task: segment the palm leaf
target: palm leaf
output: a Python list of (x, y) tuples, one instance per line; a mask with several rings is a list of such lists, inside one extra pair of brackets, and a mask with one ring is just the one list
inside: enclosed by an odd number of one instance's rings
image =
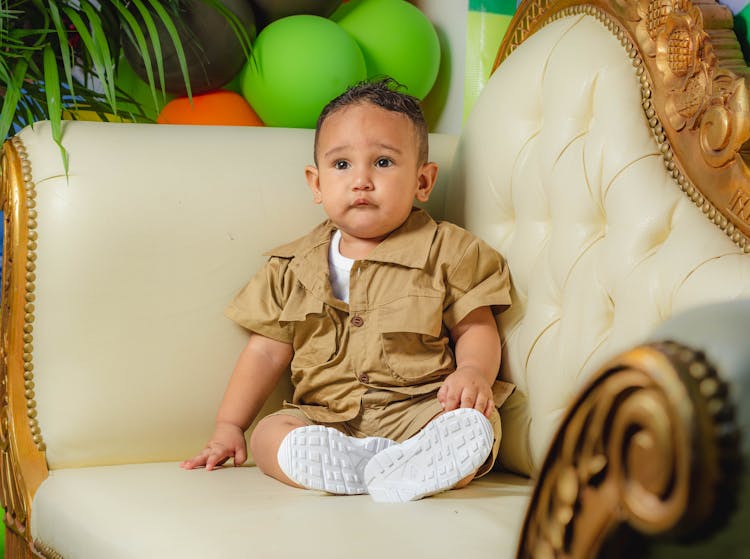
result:
[[(148, 32), (152, 47), (154, 51), (154, 57), (156, 62), (157, 72), (159, 78), (162, 95), (166, 95), (164, 70), (162, 50), (157, 27), (155, 22), (150, 12), (142, 0), (133, 0), (133, 4), (138, 11)], [(144, 56), (144, 62), (148, 60)]]
[(58, 39), (60, 50), (60, 54), (62, 61), (66, 80), (71, 90), (71, 95), (75, 103), (74, 81), (72, 73), (73, 63), (73, 54), (68, 41), (67, 33), (62, 20), (59, 9), (54, 0), (48, 0), (48, 8)]
[(7, 20), (14, 15), (12, 13), (8, 8), (6, 0), (0, 0), (0, 45), (4, 45), (6, 43), (8, 36), (8, 29)]
[(68, 172), (68, 157), (67, 152), (62, 144), (62, 129), (61, 125), (62, 115), (62, 102), (59, 82), (59, 75), (56, 57), (52, 48), (49, 44), (45, 46), (43, 53), (44, 77), (47, 107), (49, 118), (51, 125), (53, 139), (60, 149), (66, 176)]
[(4, 137), (6, 137), (12, 125), (15, 115), (15, 110), (21, 98), (23, 81), (28, 67), (28, 62), (21, 58), (16, 64), (11, 74), (7, 71), (7, 67), (3, 64), (0, 68), (3, 74), (2, 79), (6, 84), (5, 98), (0, 115), (0, 133)]
[(174, 45), (181, 71), (185, 82), (187, 97), (192, 99), (191, 85), (190, 87), (189, 72), (187, 66), (187, 61), (180, 37), (173, 21), (165, 9), (158, 0), (148, 0), (154, 10), (160, 18), (162, 23), (170, 36)]
[[(71, 22), (82, 41), (94, 67), (94, 74), (101, 80), (105, 79), (106, 73), (105, 67), (108, 61), (105, 57), (106, 50), (95, 41), (86, 24), (78, 11), (70, 7), (65, 6), (63, 10)], [(114, 104), (114, 99), (108, 96), (107, 97), (110, 104)]]
[[(112, 0), (113, 4), (120, 14), (124, 22), (125, 31), (134, 43), (139, 54), (145, 62), (145, 70), (147, 75), (147, 79), (151, 92), (154, 108), (158, 110), (159, 101), (157, 97), (153, 70), (147, 42), (143, 31), (135, 18), (119, 0)], [(162, 72), (162, 84), (164, 83), (163, 74)]]
[(223, 15), (237, 38), (243, 50), (245, 57), (249, 59), (252, 51), (252, 39), (248, 34), (243, 23), (232, 10), (231, 10), (220, 0), (203, 0), (203, 2), (209, 5), (215, 10)]
[[(47, 118), (53, 121), (57, 141), (62, 130), (58, 116), (67, 108), (89, 110), (102, 114), (117, 111), (117, 103), (127, 103), (127, 113), (136, 118), (146, 118), (140, 102), (117, 86), (115, 73), (121, 52), (121, 41), (130, 41), (145, 62), (145, 76), (151, 91), (151, 99), (155, 107), (159, 107), (158, 88), (165, 97), (165, 70), (163, 60), (164, 41), (172, 42), (188, 95), (192, 95), (185, 51), (182, 44), (191, 40), (190, 34), (180, 27), (179, 8), (182, 0), (0, 0), (0, 132), (4, 138), (28, 124)], [(238, 38), (246, 55), (250, 53), (252, 39), (237, 16), (219, 0), (202, 0), (223, 15)]]
[(114, 66), (111, 62), (113, 58), (109, 46), (107, 37), (103, 29), (101, 19), (88, 0), (79, 0), (81, 8), (87, 16), (91, 30), (93, 45), (90, 50), (93, 59), (94, 54), (93, 49), (96, 49), (96, 55), (100, 62), (100, 66), (97, 69), (98, 78), (102, 85), (105, 95), (111, 106), (112, 110), (116, 112), (116, 104)]

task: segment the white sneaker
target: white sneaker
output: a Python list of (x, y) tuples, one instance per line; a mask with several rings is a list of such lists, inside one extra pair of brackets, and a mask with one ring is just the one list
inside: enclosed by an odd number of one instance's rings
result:
[(415, 500), (447, 490), (479, 468), (491, 453), (494, 435), (490, 422), (482, 413), (470, 408), (460, 408), (441, 415), (429, 423), (417, 434), (401, 444), (392, 446), (375, 455), (365, 467), (365, 478), (368, 490), (375, 502), (403, 502)]
[(348, 436), (332, 428), (319, 425), (312, 425), (294, 429), (283, 440), (278, 452), (277, 458), (282, 471), (294, 482), (306, 488), (337, 494), (351, 495), (368, 493), (364, 478), (364, 470), (366, 465), (373, 456), (396, 443), (388, 439), (378, 437), (358, 438)]

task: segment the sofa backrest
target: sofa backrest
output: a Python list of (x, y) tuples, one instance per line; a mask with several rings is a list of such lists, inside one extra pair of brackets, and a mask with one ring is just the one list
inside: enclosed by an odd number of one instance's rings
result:
[[(35, 259), (33, 338), (33, 376), (36, 416), (49, 468), (185, 459), (201, 449), (210, 435), (217, 408), (236, 359), (248, 334), (222, 315), (224, 307), (265, 260), (263, 252), (305, 233), (325, 217), (313, 202), (304, 178), (304, 166), (312, 162), (313, 130), (67, 122), (62, 140), (70, 154), (69, 177), (65, 176), (58, 147), (51, 141), (48, 124), (41, 123), (19, 134), (30, 166), (29, 178), (35, 186)], [(431, 156), (448, 172), (457, 139), (452, 136), (431, 135)], [(287, 390), (282, 385), (266, 409), (278, 408)], [(442, 206), (439, 184), (435, 207)]]
[(460, 139), (446, 211), (447, 218), (463, 225), (494, 245), (508, 260), (513, 286), (513, 305), (502, 317), (504, 344), (503, 377), (517, 384), (529, 405), (511, 406), (504, 416), (504, 438), (500, 456), (513, 469), (531, 474), (540, 466), (549, 441), (572, 395), (603, 362), (635, 343), (642, 341), (653, 327), (676, 312), (707, 302), (750, 295), (750, 256), (708, 218), (695, 202), (695, 192), (684, 193), (656, 139), (644, 109), (637, 62), (602, 19), (579, 13), (554, 20), (527, 39), (499, 66), (480, 96)]

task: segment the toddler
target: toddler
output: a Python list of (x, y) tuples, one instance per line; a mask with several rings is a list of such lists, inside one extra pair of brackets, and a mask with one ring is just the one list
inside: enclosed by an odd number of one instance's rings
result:
[(428, 134), (418, 100), (396, 90), (390, 79), (353, 86), (323, 109), (316, 128), (313, 165), (304, 170), (315, 204), (321, 204), (329, 218), (305, 236), (268, 252), (269, 260), (232, 301), (225, 314), (250, 331), (250, 337), (235, 366), (217, 415), (214, 434), (200, 454), (182, 463), (182, 468), (215, 468), (231, 458), (237, 466), (248, 458), (244, 434), (289, 364), (294, 388), (292, 401), (259, 422), (250, 439), (251, 452), (262, 472), (288, 485), (346, 495), (368, 493), (378, 502), (404, 502), (462, 486), (490, 469), (497, 455), (502, 430), (497, 410), (514, 386), (496, 381), (502, 351), (495, 317), (510, 304), (508, 271), (502, 256), (477, 237), (448, 222), (437, 223), (413, 202), (427, 202), (437, 179), (438, 165), (428, 161)]

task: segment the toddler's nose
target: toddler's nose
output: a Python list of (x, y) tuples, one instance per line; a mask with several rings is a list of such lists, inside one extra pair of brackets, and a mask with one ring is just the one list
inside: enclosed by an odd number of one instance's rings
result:
[(367, 191), (373, 189), (374, 185), (369, 177), (360, 177), (355, 182), (354, 186), (354, 190), (360, 191), (363, 190)]

